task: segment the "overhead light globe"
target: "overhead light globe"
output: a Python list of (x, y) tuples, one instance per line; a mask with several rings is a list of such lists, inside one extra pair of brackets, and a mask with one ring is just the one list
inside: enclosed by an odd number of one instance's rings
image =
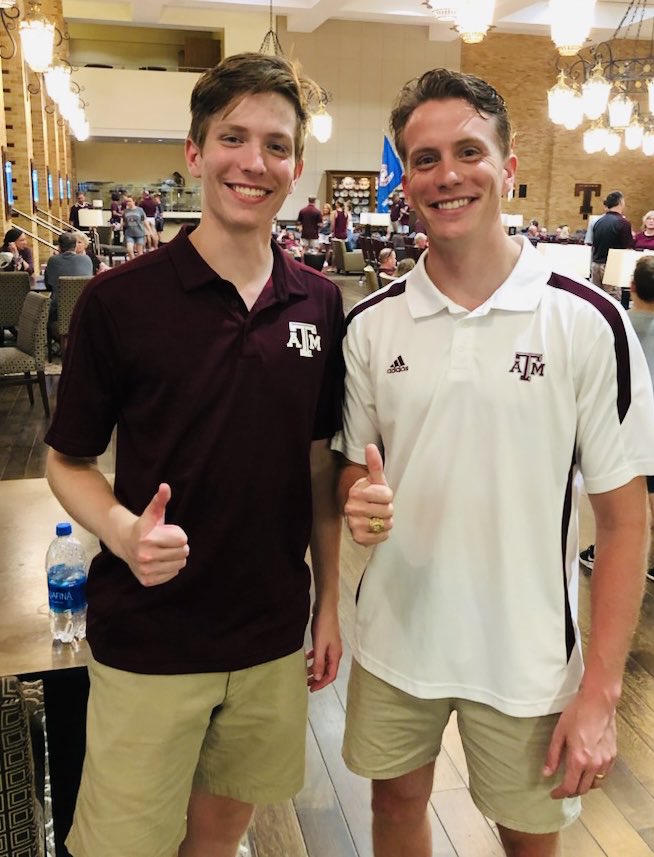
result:
[(654, 115), (654, 78), (647, 81), (648, 94), (649, 104), (649, 112)]
[(51, 99), (57, 103), (70, 91), (71, 77), (71, 70), (70, 66), (62, 64), (55, 64), (48, 68), (44, 74), (44, 78), (47, 92)]
[(612, 128), (624, 128), (628, 126), (631, 120), (635, 102), (623, 93), (619, 93), (608, 103), (609, 119), (609, 123)]
[(593, 69), (590, 76), (581, 86), (584, 112), (588, 119), (595, 120), (599, 118), (606, 110), (611, 89), (612, 83), (606, 79), (601, 63), (597, 63)]
[(564, 71), (560, 71), (557, 84), (548, 91), (548, 109), (550, 120), (556, 124), (564, 125), (567, 129), (572, 130), (580, 125), (583, 117), (582, 99), (580, 93), (574, 88), (567, 84)]
[(593, 23), (593, 18), (596, 0), (575, 0), (574, 7), (574, 13), (572, 13), (570, 0), (550, 0), (549, 7), (551, 26), (551, 37), (561, 56), (575, 56), (588, 37)]
[(33, 17), (19, 22), (19, 34), (21, 43), (23, 58), (30, 68), (37, 73), (43, 73), (52, 64), (55, 28), (53, 23), (39, 17)]
[(642, 150), (644, 154), (650, 156), (654, 155), (654, 130), (649, 129), (643, 134), (642, 146)]
[(322, 103), (317, 112), (311, 118), (310, 129), (313, 136), (321, 143), (325, 143), (330, 139), (332, 132), (332, 117), (326, 110)]
[(603, 150), (610, 156), (614, 156), (619, 152), (621, 144), (621, 136), (617, 131), (609, 130), (607, 134), (607, 139)]
[(463, 42), (470, 44), (475, 44), (482, 41), (492, 23), (494, 14), (495, 0), (460, 0), (456, 9), (455, 26)]
[(624, 135), (625, 147), (630, 150), (635, 150), (641, 147), (643, 138), (644, 130), (643, 126), (637, 116), (632, 118), (630, 124), (625, 129)]

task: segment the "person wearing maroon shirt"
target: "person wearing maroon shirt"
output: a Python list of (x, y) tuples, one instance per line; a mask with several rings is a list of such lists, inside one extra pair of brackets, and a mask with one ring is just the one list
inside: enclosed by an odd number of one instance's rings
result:
[[(72, 516), (100, 538), (101, 550), (92, 563), (87, 586), (90, 689), (86, 757), (68, 849), (76, 857), (151, 857), (159, 855), (234, 857), (257, 803), (287, 800), (302, 787), (308, 686), (317, 691), (334, 680), (341, 654), (337, 612), (340, 517), (334, 491), (335, 468), (328, 440), (341, 424), (343, 314), (339, 288), (313, 269), (296, 262), (270, 241), (272, 222), (300, 175), (308, 112), (305, 86), (288, 60), (252, 53), (231, 56), (197, 80), (191, 99), (192, 123), (185, 149), (188, 172), (202, 184), (203, 212), (197, 229), (186, 227), (166, 246), (94, 279), (76, 305), (54, 419), (48, 434), (48, 478), (55, 494)], [(113, 489), (95, 463), (118, 427)], [(309, 612), (311, 576), (304, 557), (310, 542), (315, 589), (311, 651), (305, 656), (303, 643)]]
[(634, 244), (631, 225), (624, 215), (625, 203), (623, 194), (619, 191), (615, 191), (608, 194), (603, 204), (608, 211), (593, 224), (591, 275), (591, 282), (606, 291), (620, 301), (621, 290), (610, 287), (604, 288), (603, 280), (609, 249), (626, 249), (633, 248)]
[(322, 224), (322, 215), (320, 211), (316, 206), (316, 196), (309, 196), (307, 205), (299, 211), (297, 218), (298, 223), (300, 227), (302, 240), (303, 245), (310, 250), (317, 249), (319, 244), (319, 231)]
[(143, 193), (137, 204), (143, 209), (146, 219), (146, 240), (149, 249), (156, 249), (159, 242), (155, 219), (157, 208), (157, 204), (149, 190), (144, 189)]

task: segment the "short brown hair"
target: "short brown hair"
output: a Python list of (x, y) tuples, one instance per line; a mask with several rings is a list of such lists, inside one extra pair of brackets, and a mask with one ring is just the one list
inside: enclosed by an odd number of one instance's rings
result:
[(639, 259), (635, 267), (633, 275), (633, 282), (637, 296), (643, 301), (649, 303), (654, 302), (654, 255), (648, 254)]
[(319, 98), (319, 87), (309, 78), (301, 77), (296, 64), (282, 57), (251, 52), (233, 55), (224, 59), (221, 63), (205, 72), (196, 83), (192, 92), (190, 106), (192, 118), (189, 137), (201, 150), (205, 141), (209, 123), (213, 115), (249, 94), (276, 93), (287, 99), (292, 105), (296, 113), (295, 150), (296, 161), (302, 158), (309, 117), (309, 100)]
[(508, 157), (511, 152), (512, 133), (510, 120), (504, 99), (491, 85), (474, 76), (442, 68), (436, 68), (426, 72), (420, 77), (409, 81), (400, 91), (390, 118), (390, 127), (394, 137), (396, 150), (406, 166), (406, 152), (403, 135), (406, 124), (415, 109), (428, 100), (461, 99), (470, 103), (483, 118), (494, 117), (498, 139), (503, 156)]

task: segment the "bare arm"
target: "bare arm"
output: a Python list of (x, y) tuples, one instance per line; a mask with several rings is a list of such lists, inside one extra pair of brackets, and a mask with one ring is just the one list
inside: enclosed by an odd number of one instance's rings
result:
[(564, 780), (551, 794), (555, 798), (584, 793), (599, 783), (594, 779), (598, 773), (602, 777), (611, 770), (617, 753), (615, 713), (621, 693), (623, 673), (643, 594), (647, 539), (646, 516), (646, 491), (643, 477), (638, 477), (622, 487), (602, 494), (589, 495), (596, 521), (595, 558), (591, 587), (591, 631), (587, 649), (585, 673), (577, 696), (562, 714), (554, 734), (545, 767), (545, 773), (554, 773), (564, 756), (566, 772)]
[(76, 521), (99, 538), (114, 554), (126, 562), (142, 584), (148, 586), (164, 583), (176, 576), (185, 565), (189, 551), (186, 534), (178, 526), (165, 524), (165, 509), (171, 495), (169, 485), (162, 484), (145, 510), (138, 516), (119, 503), (105, 477), (98, 469), (96, 459), (68, 457), (50, 448), (47, 463), (47, 478), (53, 492), (62, 505)]
[(315, 599), (312, 629), (313, 650), (307, 654), (312, 663), (308, 670), (310, 688), (312, 692), (328, 685), (335, 679), (342, 652), (338, 616), (339, 580), (339, 560), (341, 524), (336, 492), (336, 470), (335, 455), (331, 452), (327, 439), (312, 442), (311, 451), (311, 469), (313, 516), (310, 546), (315, 590)]

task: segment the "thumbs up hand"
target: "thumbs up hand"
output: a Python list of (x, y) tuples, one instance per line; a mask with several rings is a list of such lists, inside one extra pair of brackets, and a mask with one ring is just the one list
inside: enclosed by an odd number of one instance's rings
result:
[(367, 475), (357, 480), (350, 488), (344, 510), (347, 522), (355, 542), (364, 545), (374, 545), (386, 540), (393, 525), (393, 493), (386, 481), (381, 454), (375, 444), (369, 444), (366, 448), (366, 459)]
[(166, 507), (171, 498), (171, 490), (169, 485), (162, 482), (153, 498), (140, 517), (135, 518), (128, 534), (122, 558), (127, 562), (130, 568), (141, 584), (148, 587), (158, 585), (173, 579), (186, 564), (189, 553), (188, 539), (186, 533), (178, 526), (165, 523), (165, 513)]

